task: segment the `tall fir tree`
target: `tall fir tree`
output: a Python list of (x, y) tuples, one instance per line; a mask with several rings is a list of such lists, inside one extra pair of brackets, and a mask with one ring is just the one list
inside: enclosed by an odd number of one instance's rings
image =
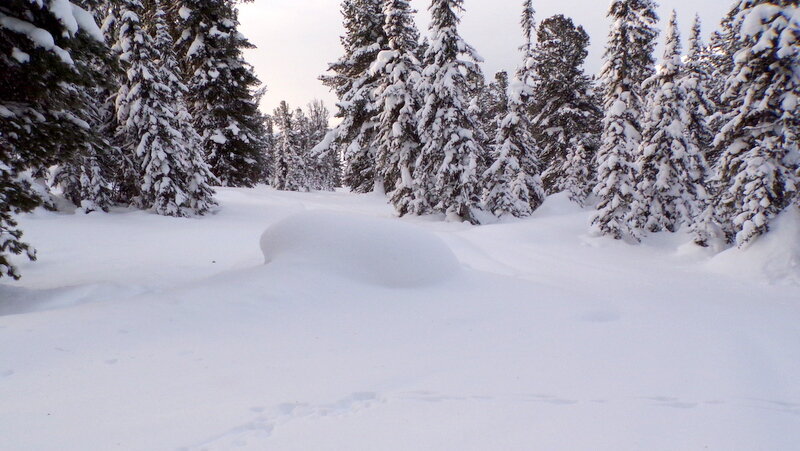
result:
[(330, 112), (321, 100), (314, 100), (307, 106), (307, 128), (308, 144), (304, 152), (307, 161), (306, 165), (310, 172), (309, 181), (311, 189), (333, 191), (339, 184), (341, 166), (338, 155), (335, 151), (330, 151), (320, 154), (314, 152), (316, 145), (322, 141), (330, 130), (329, 124)]
[(593, 79), (584, 73), (583, 65), (588, 53), (589, 37), (582, 27), (574, 25), (572, 20), (562, 15), (557, 15), (546, 19), (539, 25), (537, 43), (534, 47), (532, 70), (537, 83), (529, 109), (534, 138), (541, 153), (540, 158), (543, 169), (542, 177), (546, 193), (551, 194), (566, 191), (575, 202), (583, 204), (594, 186), (594, 155), (598, 146), (602, 109), (594, 94)]
[(692, 140), (696, 142), (707, 160), (714, 161), (710, 154), (714, 137), (710, 127), (709, 119), (716, 111), (717, 107), (711, 98), (709, 87), (711, 83), (711, 75), (703, 62), (706, 47), (703, 43), (700, 17), (696, 15), (691, 31), (685, 65), (679, 83), (686, 94), (686, 108), (690, 118), (689, 132)]
[(604, 106), (605, 112), (601, 142), (597, 157), (598, 165), (598, 184), (593, 191), (600, 199), (593, 221), (593, 228), (597, 233), (620, 239), (627, 237), (638, 239), (636, 231), (629, 226), (630, 211), (643, 201), (636, 195), (635, 182), (638, 177), (634, 161), (641, 139), (641, 127), (640, 120), (643, 110), (642, 82), (652, 75), (654, 70), (653, 51), (658, 33), (656, 25), (658, 19), (655, 10), (657, 5), (651, 0), (613, 0), (608, 14), (612, 24), (605, 54), (605, 63), (601, 72), (601, 82), (604, 87)]
[[(216, 181), (203, 159), (199, 136), (192, 125), (192, 118), (186, 107), (185, 96), (187, 90), (180, 77), (180, 69), (174, 51), (174, 42), (170, 34), (165, 12), (159, 0), (149, 1), (147, 10), (139, 0), (124, 0), (126, 9), (122, 15), (121, 36), (123, 53), (121, 57), (127, 68), (127, 81), (123, 88), (124, 98), (117, 100), (120, 107), (121, 129), (127, 150), (135, 154), (140, 169), (138, 205), (161, 215), (182, 217), (205, 214), (215, 206), (211, 184)], [(147, 18), (147, 28), (142, 23), (142, 16)]]
[(478, 172), (481, 156), (489, 154), (480, 141), (481, 131), (476, 119), (468, 110), (469, 102), (466, 91), (469, 74), (481, 71), (477, 63), (482, 60), (471, 46), (465, 42), (458, 32), (460, 20), (458, 13), (463, 12), (463, 0), (433, 0), (429, 9), (431, 14), (430, 35), (430, 46), (425, 58), (428, 63), (424, 70), (418, 89), (424, 97), (424, 103), (418, 115), (418, 130), (423, 145), (414, 172), (415, 189), (417, 198), (426, 200), (418, 203), (415, 213), (440, 212), (451, 218), (457, 218), (476, 224), (479, 220), (476, 214), (480, 207), (480, 194), (478, 180)]
[(385, 18), (384, 31), (388, 39), (388, 49), (379, 53), (372, 67), (373, 73), (379, 74), (379, 83), (376, 92), (376, 105), (379, 110), (377, 130), (377, 170), (386, 185), (392, 203), (399, 214), (404, 215), (417, 209), (413, 206), (418, 202), (413, 186), (414, 165), (420, 151), (420, 140), (417, 129), (417, 113), (422, 101), (415, 87), (420, 81), (420, 64), (416, 56), (419, 34), (414, 23), (413, 11), (408, 0), (386, 0), (383, 11)]
[(202, 146), (207, 152), (206, 160), (223, 186), (252, 187), (259, 181), (264, 163), (265, 133), (263, 125), (263, 116), (258, 109), (257, 88), (260, 84), (252, 66), (245, 61), (242, 50), (255, 48), (239, 31), (238, 11), (233, 0), (181, 0), (176, 3), (179, 20), (179, 47), (189, 90), (187, 98), (195, 127), (201, 134)]
[(79, 56), (86, 48), (102, 38), (89, 12), (67, 1), (55, 5), (51, 2), (14, 1), (0, 6), (0, 71), (2, 78), (0, 85), (0, 277), (19, 278), (19, 271), (10, 261), (12, 254), (25, 254), (31, 259), (35, 258), (35, 251), (21, 240), (22, 234), (14, 218), (15, 214), (30, 211), (43, 203), (43, 194), (28, 175), (33, 171), (43, 174), (47, 167), (70, 159), (85, 148), (92, 135), (85, 117), (90, 108), (81, 92), (91, 88), (92, 79)]
[(800, 135), (800, 114), (798, 108), (800, 93), (800, 75), (797, 69), (800, 58), (800, 25), (797, 0), (765, 1), (742, 1), (734, 8), (740, 11), (735, 20), (740, 24), (741, 48), (735, 55), (735, 66), (727, 81), (722, 100), (731, 106), (731, 114), (714, 141), (720, 152), (717, 175), (719, 188), (716, 200), (716, 218), (723, 227), (730, 241), (743, 248), (768, 231), (771, 223), (781, 212), (795, 201), (800, 183), (798, 176), (798, 139)]
[(382, 178), (376, 173), (378, 109), (375, 102), (374, 92), (378, 85), (379, 75), (369, 70), (380, 51), (387, 49), (388, 41), (384, 29), (385, 20), (382, 0), (344, 0), (342, 4), (342, 13), (344, 17), (345, 35), (341, 38), (345, 53), (341, 58), (329, 66), (330, 75), (325, 75), (321, 77), (324, 84), (332, 89), (339, 99), (337, 116), (342, 121), (314, 151), (318, 153), (326, 152), (328, 147), (334, 147), (343, 155), (344, 165), (343, 183), (354, 192), (363, 193), (373, 191), (376, 187), (381, 190), (385, 190)]
[(484, 207), (496, 216), (501, 217), (505, 216), (524, 217), (529, 215), (544, 203), (545, 195), (540, 176), (535, 141), (530, 132), (530, 125), (524, 112), (524, 98), (530, 95), (530, 88), (516, 79), (507, 94), (506, 112), (498, 122), (497, 133), (492, 153), (492, 164), (483, 175), (485, 185), (483, 199)]
[(306, 173), (307, 175), (306, 160), (303, 155), (301, 128), (302, 118), (298, 120), (296, 115), (285, 101), (282, 101), (273, 113), (275, 124), (279, 131), (274, 153), (271, 185), (276, 189), (286, 191), (307, 191)]
[[(644, 83), (644, 89), (650, 92), (643, 121), (643, 134), (636, 164), (639, 169), (639, 179), (635, 190), (642, 200), (631, 214), (632, 227), (642, 232), (676, 231), (683, 225), (691, 226), (703, 210), (707, 196), (705, 188), (706, 172), (705, 161), (696, 138), (690, 131), (692, 117), (688, 109), (687, 94), (680, 79), (684, 69), (676, 14), (673, 10), (666, 32), (664, 59), (656, 74)], [(708, 242), (707, 236), (697, 238), (701, 242)]]

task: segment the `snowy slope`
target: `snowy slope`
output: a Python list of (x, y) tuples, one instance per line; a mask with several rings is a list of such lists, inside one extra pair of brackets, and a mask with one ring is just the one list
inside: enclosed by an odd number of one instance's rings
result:
[[(732, 271), (729, 259), (714, 263), (705, 252), (686, 249), (684, 237), (657, 236), (638, 247), (585, 235), (590, 214), (555, 196), (529, 220), (479, 227), (442, 222), (430, 218), (394, 220), (385, 199), (370, 195), (282, 193), (261, 189), (220, 191), (221, 213), (204, 219), (163, 218), (140, 212), (82, 215), (38, 213), (20, 218), (27, 237), (40, 251), (39, 263), (20, 263), (25, 279), (0, 285), (0, 445), (3, 450), (229, 450), (795, 450), (800, 437), (800, 288), (788, 277), (777, 279)], [(371, 250), (395, 259), (407, 278), (383, 278), (389, 266)], [(267, 228), (265, 250), (270, 263), (265, 265), (259, 239)], [(325, 245), (326, 229), (335, 243)], [(364, 266), (352, 259), (372, 259)]]

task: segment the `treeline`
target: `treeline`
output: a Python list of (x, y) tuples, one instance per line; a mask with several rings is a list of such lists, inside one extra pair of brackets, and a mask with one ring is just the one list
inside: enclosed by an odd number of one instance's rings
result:
[(613, 0), (608, 13), (612, 25), (599, 79), (583, 72), (589, 39), (584, 29), (562, 14), (536, 24), (532, 0), (522, 2), (523, 61), (514, 75), (500, 73), (487, 85), (480, 70), (481, 57), (457, 34), (463, 0), (432, 0), (428, 9), (432, 17), (428, 37), (420, 39), (408, 0), (343, 0), (342, 7), (346, 32), (342, 42), (346, 52), (321, 79), (338, 94), (340, 123), (318, 148), (336, 148), (344, 157), (344, 183), (355, 192), (386, 191), (400, 215), (438, 213), (479, 224), (488, 212), (498, 217), (531, 215), (548, 195), (566, 191), (574, 202), (598, 207), (592, 225), (596, 233), (637, 241), (648, 233), (689, 228), (703, 247), (715, 242), (744, 246), (769, 229), (770, 222), (798, 198), (798, 107), (800, 31), (797, 0), (741, 0), (733, 6), (708, 44), (702, 42), (699, 18), (695, 20), (686, 53), (682, 51), (675, 13), (666, 25), (664, 61), (657, 67), (653, 53), (659, 33), (654, 0)]

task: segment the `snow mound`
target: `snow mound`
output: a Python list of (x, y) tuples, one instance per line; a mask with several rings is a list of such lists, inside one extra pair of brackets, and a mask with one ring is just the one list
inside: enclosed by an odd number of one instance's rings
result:
[(733, 248), (721, 253), (709, 262), (710, 269), (714, 271), (739, 276), (761, 276), (772, 282), (786, 282), (800, 285), (800, 209), (791, 207), (772, 222), (770, 232), (756, 240), (753, 244), (744, 249)]
[(312, 211), (294, 215), (269, 227), (261, 237), (261, 247), (267, 264), (285, 264), (313, 269), (367, 283), (396, 288), (408, 288), (430, 285), (447, 279), (459, 271), (460, 265), (450, 248), (437, 236), (420, 228), (397, 221), (352, 216), (322, 211)]

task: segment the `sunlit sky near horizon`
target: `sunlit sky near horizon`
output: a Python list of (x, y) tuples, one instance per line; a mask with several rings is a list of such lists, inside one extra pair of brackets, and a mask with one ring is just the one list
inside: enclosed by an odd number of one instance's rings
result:
[[(269, 88), (262, 102), (262, 109), (269, 113), (282, 100), (287, 100), (292, 107), (303, 106), (313, 99), (322, 99), (333, 112), (336, 99), (316, 78), (326, 70), (328, 63), (338, 58), (342, 53), (339, 38), (343, 32), (339, 0), (257, 0), (253, 3), (240, 5), (241, 31), (259, 48), (247, 51), (246, 56), (254, 66), (260, 78)], [(523, 0), (466, 0), (460, 34), (485, 58), (484, 71), (488, 80), (499, 70), (513, 71), (520, 62), (518, 49), (522, 39), (518, 23)], [(538, 21), (555, 14), (564, 14), (586, 29), (593, 40), (586, 66), (588, 72), (595, 73), (600, 69), (609, 22), (605, 15), (611, 0), (534, 0)], [(687, 35), (695, 14), (699, 14), (703, 22), (705, 36), (710, 35), (733, 0), (661, 0), (659, 9), (662, 30), (672, 8), (677, 10), (684, 40)], [(417, 22), (423, 35), (427, 34), (429, 0), (411, 0), (412, 6), (418, 10)]]

